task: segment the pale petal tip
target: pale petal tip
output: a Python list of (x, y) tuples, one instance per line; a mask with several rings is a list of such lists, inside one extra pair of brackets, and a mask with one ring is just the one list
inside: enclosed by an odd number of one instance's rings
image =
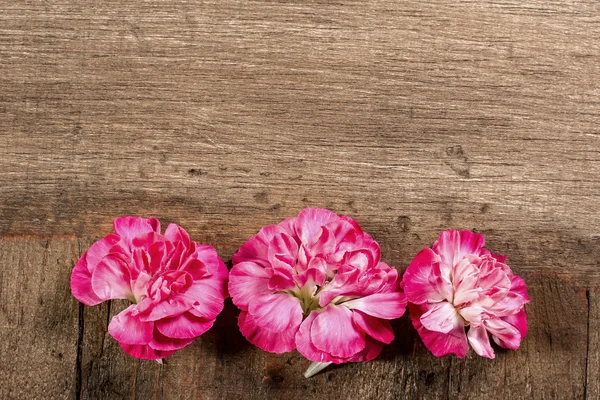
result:
[(327, 367), (332, 363), (330, 362), (314, 362), (310, 364), (310, 365), (304, 373), (305, 378), (310, 378), (317, 374)]

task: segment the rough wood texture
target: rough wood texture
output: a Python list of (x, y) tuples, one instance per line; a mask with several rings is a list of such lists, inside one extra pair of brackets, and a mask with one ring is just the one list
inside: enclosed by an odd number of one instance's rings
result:
[[(0, 398), (158, 398), (305, 398), (599, 398), (598, 295), (600, 267), (600, 9), (596, 1), (482, 1), (478, 2), (326, 1), (109, 1), (71, 0), (36, 2), (0, 0)], [(433, 242), (439, 231), (450, 227), (481, 230), (494, 252), (509, 254), (509, 263), (531, 286), (530, 333), (519, 352), (499, 352), (496, 360), (446, 358), (439, 360), (428, 354), (405, 318), (393, 323), (399, 338), (373, 363), (333, 368), (309, 381), (300, 376), (306, 364), (298, 354), (268, 355), (253, 348), (238, 334), (235, 309), (230, 303), (212, 331), (161, 365), (126, 358), (106, 331), (108, 319), (125, 305), (116, 302), (85, 309), (69, 296), (68, 277), (76, 257), (96, 239), (110, 231), (112, 219), (121, 214), (150, 215), (185, 226), (195, 240), (214, 245), (225, 260), (264, 224), (277, 222), (307, 206), (322, 206), (355, 217), (381, 244), (385, 260), (403, 270), (417, 251)]]

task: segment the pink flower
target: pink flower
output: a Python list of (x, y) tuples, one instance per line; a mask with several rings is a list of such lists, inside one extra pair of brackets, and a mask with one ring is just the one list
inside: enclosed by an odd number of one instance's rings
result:
[(304, 209), (297, 217), (287, 219), (277, 225), (265, 226), (234, 255), (229, 287), (233, 302), (242, 310), (238, 321), (242, 334), (253, 344), (264, 350), (275, 353), (282, 353), (296, 349), (309, 360), (321, 363), (335, 363), (369, 361), (380, 353), (385, 343), (390, 343), (394, 336), (389, 320), (400, 317), (405, 311), (406, 302), (404, 294), (400, 291), (397, 271), (380, 261), (380, 246), (351, 218), (337, 215), (327, 209)]
[[(409, 310), (412, 321), (427, 348), (438, 358), (452, 352), (462, 359), (466, 354), (470, 344), (478, 355), (489, 358), (495, 357), (489, 338), (490, 333), (493, 339), (499, 346), (510, 349), (517, 349), (527, 332), (527, 325), (524, 304), (529, 303), (524, 280), (513, 274), (511, 270), (504, 262), (507, 257), (494, 254), (483, 248), (484, 240), (482, 235), (467, 231), (450, 230), (441, 233), (431, 249), (426, 247), (414, 258), (405, 273), (402, 282), (409, 305)], [(465, 326), (469, 327), (467, 335), (465, 331)]]
[(114, 221), (115, 234), (111, 234), (96, 242), (83, 255), (72, 271), (71, 286), (73, 296), (86, 305), (95, 305), (110, 299), (126, 299), (134, 303), (113, 318), (108, 327), (109, 333), (116, 339), (127, 354), (144, 359), (161, 359), (186, 346), (209, 329), (222, 309), (226, 296), (227, 268), (212, 247), (192, 242), (185, 230), (174, 224), (170, 224), (163, 235), (160, 234), (160, 223), (156, 218), (146, 219), (138, 217), (121, 217)]

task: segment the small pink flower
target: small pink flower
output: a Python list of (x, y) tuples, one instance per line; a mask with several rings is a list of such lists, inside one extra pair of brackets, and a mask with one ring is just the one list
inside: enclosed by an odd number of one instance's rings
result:
[(71, 277), (71, 287), (74, 297), (86, 305), (95, 305), (110, 299), (127, 299), (134, 304), (112, 318), (108, 328), (109, 333), (116, 339), (127, 354), (144, 359), (161, 359), (186, 346), (209, 329), (222, 309), (227, 293), (226, 289), (228, 270), (212, 247), (192, 242), (185, 230), (174, 224), (170, 224), (163, 235), (160, 234), (160, 223), (156, 218), (146, 219), (138, 217), (121, 217), (114, 221), (115, 233), (107, 236), (93, 244), (74, 267)]
[(229, 287), (233, 302), (242, 310), (238, 322), (242, 333), (251, 343), (268, 352), (283, 353), (296, 349), (309, 360), (321, 363), (334, 363), (370, 361), (380, 353), (385, 343), (390, 343), (394, 336), (389, 320), (400, 317), (405, 311), (406, 302), (404, 294), (400, 291), (397, 271), (380, 261), (380, 246), (351, 218), (337, 215), (327, 209), (304, 209), (297, 217), (287, 219), (277, 225), (265, 226), (234, 255)]
[[(450, 230), (442, 232), (432, 248), (425, 248), (414, 258), (405, 273), (402, 284), (409, 304), (409, 310), (412, 321), (427, 348), (438, 358), (452, 352), (462, 359), (466, 354), (470, 344), (478, 355), (489, 358), (495, 357), (489, 338), (490, 333), (493, 339), (499, 346), (510, 349), (517, 349), (527, 332), (527, 325), (524, 304), (529, 303), (524, 280), (513, 274), (511, 270), (504, 262), (507, 257), (494, 254), (483, 248), (484, 240), (482, 235), (467, 231)], [(465, 332), (465, 326), (469, 327), (467, 335)]]

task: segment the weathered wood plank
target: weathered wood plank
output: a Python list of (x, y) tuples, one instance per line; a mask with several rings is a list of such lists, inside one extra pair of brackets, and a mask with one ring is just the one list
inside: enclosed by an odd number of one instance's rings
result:
[(72, 237), (45, 238), (36, 236), (0, 236), (0, 312), (2, 316), (0, 328), (0, 398), (7, 399), (39, 398), (58, 399), (75, 399), (78, 326), (78, 302), (71, 297), (69, 286), (69, 272), (77, 255), (77, 240)]
[(600, 297), (598, 288), (591, 288), (588, 292), (589, 313), (587, 351), (587, 371), (586, 394), (586, 399), (596, 399), (600, 398), (600, 310)]
[[(0, 4), (0, 86), (0, 134), (4, 146), (0, 147), (0, 232), (96, 235), (109, 229), (110, 219), (119, 214), (145, 214), (180, 222), (195, 234), (226, 248), (226, 257), (262, 224), (277, 221), (310, 204), (352, 214), (397, 250), (398, 220), (411, 221), (411, 233), (429, 242), (439, 230), (450, 226), (481, 229), (502, 240), (524, 269), (556, 271), (584, 285), (591, 279), (600, 282), (597, 265), (600, 218), (596, 210), (600, 194), (598, 130), (600, 123), (600, 54), (595, 6), (585, 1), (560, 4), (503, 2), (468, 4), (445, 0), (426, 4), (350, 2), (343, 5), (318, 2), (144, 2), (68, 2), (46, 6), (9, 2)], [(414, 239), (415, 246), (398, 258), (403, 266), (422, 241)], [(554, 258), (552, 263), (538, 250), (540, 237)]]

